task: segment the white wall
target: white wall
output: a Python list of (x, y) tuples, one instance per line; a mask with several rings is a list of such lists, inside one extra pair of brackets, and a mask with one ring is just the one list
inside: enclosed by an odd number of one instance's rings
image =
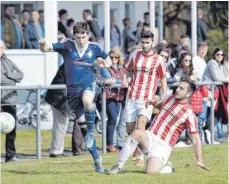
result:
[(51, 79), (51, 77), (47, 78), (45, 66), (46, 66), (45, 54), (44, 54), (38, 50), (6, 50), (6, 53), (9, 59), (11, 59), (19, 68), (19, 69), (23, 71), (24, 75), (23, 79), (20, 84), (21, 85), (38, 85), (47, 84), (46, 81), (50, 81)]
[[(84, 9), (90, 9), (92, 12), (92, 1), (58, 1), (57, 3), (57, 7), (58, 11), (62, 9), (66, 9), (68, 12), (69, 18), (73, 18), (76, 21), (82, 21), (83, 19), (82, 13)], [(58, 17), (58, 13), (57, 11), (57, 15)]]

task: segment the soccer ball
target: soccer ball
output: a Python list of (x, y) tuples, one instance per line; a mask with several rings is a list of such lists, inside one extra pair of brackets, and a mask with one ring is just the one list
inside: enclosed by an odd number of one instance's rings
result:
[(0, 123), (1, 133), (7, 134), (11, 132), (14, 129), (15, 125), (15, 121), (14, 117), (10, 114), (6, 112), (1, 112), (0, 115)]

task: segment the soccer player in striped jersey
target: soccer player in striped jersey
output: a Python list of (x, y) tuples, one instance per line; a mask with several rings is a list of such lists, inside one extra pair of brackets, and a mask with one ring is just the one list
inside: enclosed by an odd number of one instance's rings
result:
[(68, 102), (71, 108), (74, 112), (77, 120), (81, 128), (82, 132), (85, 137), (85, 146), (89, 151), (93, 157), (96, 169), (96, 172), (104, 172), (104, 169), (102, 165), (102, 159), (97, 151), (96, 146), (96, 142), (94, 136), (95, 107), (94, 103), (95, 91), (95, 70), (94, 65), (97, 65), (99, 67), (110, 67), (112, 63), (111, 62), (108, 55), (101, 49), (97, 43), (89, 42), (89, 34), (90, 30), (89, 26), (85, 21), (81, 21), (76, 23), (73, 28), (73, 32), (75, 37), (75, 41), (67, 39), (63, 41), (51, 44), (47, 44), (45, 40), (39, 40), (40, 48), (41, 52), (57, 52), (63, 56), (66, 79), (67, 93)]
[[(132, 80), (129, 87), (127, 96), (126, 100), (125, 111), (127, 131), (129, 135), (135, 128), (138, 129), (144, 130), (146, 124), (151, 118), (154, 106), (150, 105), (146, 108), (145, 104), (148, 100), (152, 100), (154, 98), (156, 91), (158, 87), (159, 80), (161, 80), (162, 94), (162, 100), (166, 94), (167, 86), (166, 78), (165, 74), (166, 70), (165, 64), (162, 57), (158, 54), (153, 51), (153, 47), (154, 35), (149, 31), (143, 31), (141, 34), (141, 42), (142, 50), (133, 52), (130, 56), (129, 60), (125, 63), (124, 67), (127, 72), (133, 72)], [(141, 153), (137, 161), (137, 165), (144, 165), (144, 155)], [(124, 78), (123, 83), (124, 86), (129, 86), (125, 80), (128, 74), (124, 74)]]
[(183, 78), (180, 82), (175, 94), (169, 97), (162, 101), (151, 100), (147, 102), (146, 106), (151, 104), (160, 109), (159, 114), (155, 117), (148, 130), (142, 130), (138, 129), (134, 130), (125, 143), (120, 153), (119, 162), (110, 169), (108, 171), (109, 174), (116, 174), (120, 172), (128, 158), (132, 154), (138, 145), (140, 147), (143, 153), (147, 155), (146, 169), (146, 173), (150, 174), (159, 173), (172, 173), (173, 169), (172, 163), (168, 162), (172, 149), (176, 142), (179, 136), (187, 127), (192, 138), (195, 153), (197, 162), (197, 166), (209, 170), (208, 168), (204, 166), (202, 155), (201, 143), (198, 131), (198, 126), (197, 119), (195, 115), (190, 106), (188, 98), (192, 95), (196, 88), (194, 84)]

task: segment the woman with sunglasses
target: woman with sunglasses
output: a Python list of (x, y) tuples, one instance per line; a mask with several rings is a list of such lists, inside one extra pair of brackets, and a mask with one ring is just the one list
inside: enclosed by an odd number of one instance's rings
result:
[[(228, 84), (228, 76), (223, 74), (225, 73), (224, 69), (225, 70), (224, 64), (225, 56), (223, 49), (219, 48), (216, 48), (213, 53), (213, 57), (208, 63), (205, 70), (203, 77), (203, 81), (214, 82), (214, 81), (223, 82), (227, 82)], [(227, 142), (223, 134), (222, 128), (222, 124), (221, 117), (223, 116), (219, 116), (217, 117), (215, 113), (216, 120), (217, 119), (215, 122), (217, 122), (217, 127), (218, 141), (221, 142)], [(219, 102), (218, 104), (219, 96), (219, 87), (215, 87), (214, 95), (215, 105), (215, 111), (217, 111), (219, 107)], [(208, 128), (211, 129), (211, 127), (209, 124)], [(208, 122), (210, 122), (209, 120)]]
[[(114, 147), (114, 136), (116, 124), (119, 115), (122, 108), (122, 104), (124, 101), (124, 97), (126, 89), (122, 88), (112, 88), (110, 89), (106, 89), (106, 106), (108, 119), (107, 124), (107, 151), (111, 152), (115, 152), (119, 151)], [(110, 68), (106, 69), (101, 69), (101, 77), (107, 78), (105, 80), (105, 84), (110, 85), (117, 84), (121, 84), (123, 79), (123, 73), (124, 71), (122, 66), (123, 64), (123, 57), (121, 51), (118, 47), (115, 47), (110, 51), (109, 55), (112, 62), (112, 66)], [(116, 147), (120, 148), (122, 147), (124, 142), (125, 128), (125, 122), (121, 121), (119, 121), (117, 127), (117, 136), (118, 138)]]

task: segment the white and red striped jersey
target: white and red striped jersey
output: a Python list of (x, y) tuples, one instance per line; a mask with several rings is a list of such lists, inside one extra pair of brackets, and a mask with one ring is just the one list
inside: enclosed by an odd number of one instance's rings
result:
[(189, 133), (191, 134), (198, 133), (198, 124), (196, 116), (192, 110), (190, 104), (188, 103), (181, 103), (178, 101), (176, 101), (174, 96), (169, 96), (164, 102), (161, 108), (159, 113), (154, 119), (149, 129), (152, 133), (159, 137), (162, 140), (172, 147), (175, 145), (180, 134), (187, 128), (189, 129)]
[(129, 60), (124, 65), (125, 69), (128, 71), (133, 71), (133, 76), (128, 92), (128, 96), (130, 99), (137, 100), (143, 100), (145, 101), (153, 98), (156, 92), (158, 85), (159, 79), (164, 77), (165, 75), (166, 68), (162, 57), (155, 53), (151, 55), (143, 55), (142, 51), (136, 51), (131, 54)]

